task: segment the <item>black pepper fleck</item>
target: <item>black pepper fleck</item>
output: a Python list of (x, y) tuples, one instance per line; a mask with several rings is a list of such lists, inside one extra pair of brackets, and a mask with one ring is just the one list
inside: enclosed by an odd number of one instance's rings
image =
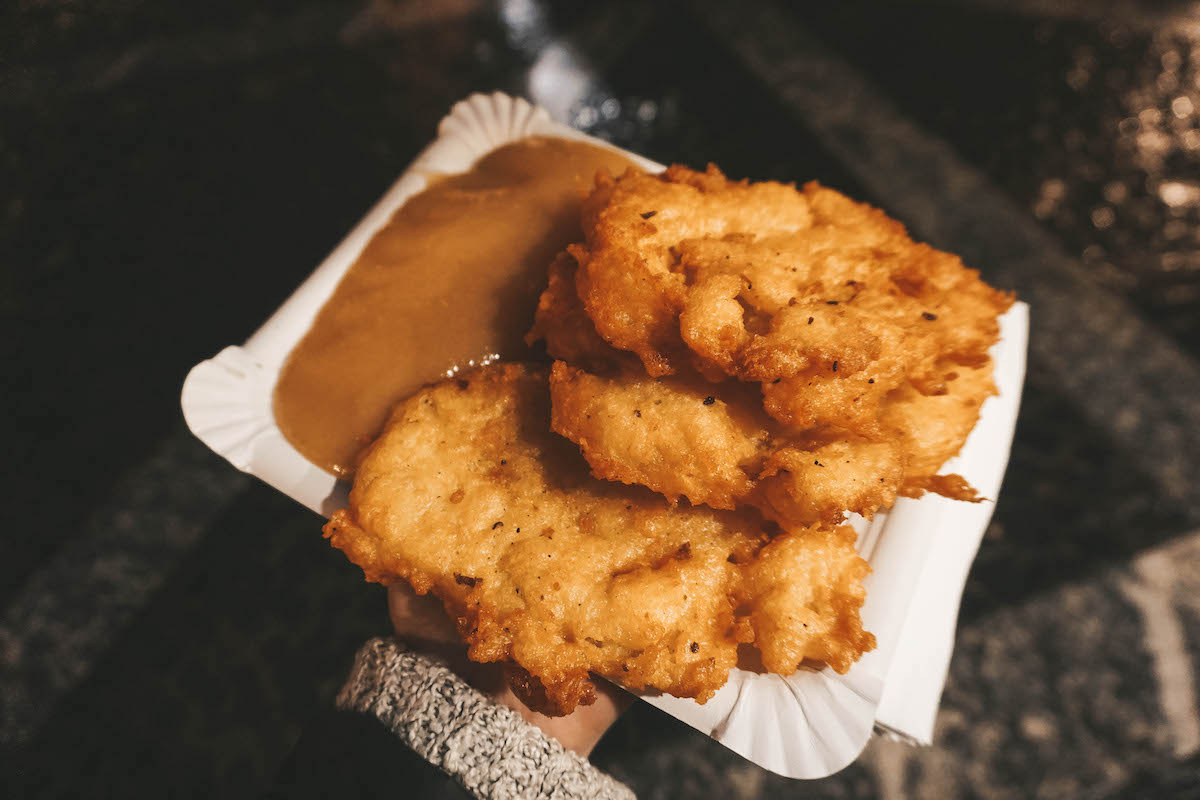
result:
[(713, 396), (709, 396), (704, 399), (703, 404), (707, 406), (713, 405), (715, 403), (715, 399)]

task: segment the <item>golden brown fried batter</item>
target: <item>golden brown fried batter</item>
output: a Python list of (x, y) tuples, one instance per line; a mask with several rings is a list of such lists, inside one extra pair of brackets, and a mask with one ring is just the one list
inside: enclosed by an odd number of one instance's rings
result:
[(760, 476), (759, 495), (750, 501), (773, 519), (800, 524), (811, 524), (816, 521), (839, 522), (848, 511), (871, 519), (877, 510), (891, 508), (906, 476), (903, 451), (890, 441), (875, 442), (859, 439), (841, 439), (807, 449), (792, 447), (779, 448), (766, 462)]
[(959, 367), (946, 371), (946, 393), (938, 395), (924, 395), (909, 386), (902, 388), (889, 397), (882, 410), (883, 423), (887, 428), (898, 432), (898, 441), (905, 454), (908, 467), (901, 493), (906, 496), (919, 496), (925, 491), (932, 491), (956, 499), (974, 501), (981, 499), (961, 477), (954, 475), (942, 476), (937, 474), (946, 461), (956, 455), (978, 420), (983, 402), (996, 391), (993, 375), (993, 366), (991, 360), (976, 368)]
[(540, 297), (532, 329), (525, 336), (526, 342), (531, 346), (540, 340), (544, 342), (548, 353), (551, 357), (596, 370), (631, 364), (633, 360), (630, 355), (615, 349), (599, 337), (592, 322), (587, 316), (577, 293), (575, 280), (577, 265), (570, 253), (563, 252), (556, 257), (549, 267), (548, 285)]
[(651, 688), (704, 701), (726, 681), (740, 642), (758, 641), (767, 668), (787, 675), (804, 659), (823, 660), (841, 672), (875, 642), (861, 627), (862, 579), (870, 569), (853, 549), (853, 532), (843, 527), (781, 528), (754, 513), (671, 506), (653, 492), (592, 479), (575, 446), (552, 433), (546, 373), (519, 365), (498, 364), (424, 390), (396, 408), (383, 434), (370, 448), (358, 468), (348, 510), (337, 511), (324, 530), (372, 582), (408, 581), (418, 593), (435, 592), (456, 622), (474, 661), (513, 661), (537, 681), (555, 708), (565, 713), (593, 695), (588, 673), (603, 675), (632, 688)]
[(617, 180), (601, 177), (584, 207), (585, 244), (570, 249), (579, 263), (577, 291), (600, 337), (616, 347), (637, 354), (650, 376), (672, 375), (692, 365), (710, 377), (715, 371), (770, 387), (766, 410), (780, 420), (800, 427), (831, 424), (878, 436), (877, 409), (884, 395), (908, 381), (927, 395), (944, 389), (935, 368), (942, 363), (979, 366), (999, 333), (996, 318), (1013, 299), (987, 286), (956, 257), (913, 242), (900, 224), (878, 211), (811, 182), (801, 190), (774, 182), (729, 181), (712, 164), (704, 174), (677, 165), (658, 176), (631, 170)]
[(868, 516), (894, 502), (903, 474), (900, 450), (893, 444), (854, 439), (827, 441), (815, 432), (807, 436), (780, 426), (764, 414), (752, 388), (737, 383), (711, 384), (696, 376), (673, 376), (657, 379), (625, 372), (608, 378), (588, 373), (559, 361), (554, 364), (550, 378), (553, 429), (579, 445), (595, 477), (649, 487), (675, 503), (682, 495), (693, 504), (728, 509), (750, 504), (784, 525), (801, 525), (841, 522), (847, 510)]
[(961, 477), (937, 475), (943, 463), (958, 452), (992, 386), (987, 352), (998, 336), (997, 318), (1013, 299), (987, 286), (956, 257), (910, 240), (902, 226), (879, 211), (810, 182), (802, 191), (777, 183), (732, 182), (711, 165), (705, 174), (677, 166), (656, 177), (632, 169), (618, 180), (602, 175), (582, 211), (586, 242), (555, 262), (530, 339), (543, 338), (556, 363), (551, 379), (555, 430), (579, 444), (596, 477), (650, 487), (674, 502), (680, 498), (722, 509), (753, 505), (773, 519), (795, 525), (839, 521), (847, 511), (869, 516), (901, 495), (934, 491), (959, 499), (979, 499)]
[[(750, 608), (749, 620), (764, 666), (768, 671), (787, 674), (794, 664), (805, 659), (822, 661), (842, 674), (859, 658), (864, 648), (873, 649), (875, 637), (863, 631), (858, 610), (864, 600), (860, 582), (870, 570), (864, 561), (849, 562), (844, 554), (853, 547), (855, 533), (848, 525), (837, 528), (825, 528), (819, 537), (780, 536), (766, 546), (746, 572), (739, 599)], [(821, 634), (814, 639), (814, 628)]]
[(598, 175), (596, 188), (583, 205), (583, 223), (588, 242), (571, 250), (580, 263), (579, 293), (601, 336), (616, 347), (636, 353), (652, 377), (671, 373), (689, 361), (679, 337), (678, 314), (687, 295), (687, 278), (672, 250), (684, 241), (722, 236), (734, 231), (756, 231), (762, 236), (810, 225), (811, 216), (807, 203), (789, 187), (773, 183), (728, 183), (713, 166), (707, 174), (671, 166), (663, 176), (653, 176), (631, 169), (620, 180)]
[(579, 445), (596, 477), (651, 487), (675, 504), (682, 495), (694, 504), (732, 510), (753, 491), (756, 478), (771, 450), (770, 437), (753, 405), (742, 398), (726, 397), (701, 379), (687, 380), (677, 376), (656, 380), (641, 373), (604, 378), (557, 361), (551, 371), (552, 429)]

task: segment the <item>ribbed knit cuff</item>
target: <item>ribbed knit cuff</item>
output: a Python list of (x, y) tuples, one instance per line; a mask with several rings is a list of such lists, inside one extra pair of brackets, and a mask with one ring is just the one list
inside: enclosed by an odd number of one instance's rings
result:
[(368, 642), (358, 653), (350, 677), (336, 700), (339, 708), (373, 714), (419, 755), (448, 774), (482, 800), (509, 800), (514, 797), (553, 800), (633, 800), (634, 793), (525, 721), (513, 711), (490, 700), (463, 681), (440, 660), (408, 651), (394, 639), (377, 638)]

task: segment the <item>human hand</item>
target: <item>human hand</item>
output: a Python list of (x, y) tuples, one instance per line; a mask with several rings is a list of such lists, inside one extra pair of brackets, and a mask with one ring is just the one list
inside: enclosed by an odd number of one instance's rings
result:
[(586, 757), (604, 733), (633, 701), (633, 696), (601, 679), (596, 679), (596, 699), (593, 704), (579, 707), (571, 714), (553, 717), (532, 710), (516, 696), (504, 674), (504, 665), (497, 663), (483, 664), (467, 660), (465, 646), (457, 635), (440, 602), (432, 595), (418, 596), (405, 584), (399, 583), (388, 587), (389, 615), (398, 638), (412, 649), (433, 654), (445, 659), (456, 673), (483, 694), (518, 713), (521, 717), (561, 743), (566, 748)]

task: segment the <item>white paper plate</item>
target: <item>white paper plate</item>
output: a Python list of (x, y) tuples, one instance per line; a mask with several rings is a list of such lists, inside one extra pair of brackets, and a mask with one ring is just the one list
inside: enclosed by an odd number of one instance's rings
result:
[[(916, 742), (929, 742), (953, 641), (954, 626), (965, 577), (992, 512), (993, 503), (967, 504), (931, 495), (917, 501), (901, 499), (889, 513), (877, 515), (873, 521), (856, 520), (860, 550), (873, 566), (862, 618), (879, 643), (843, 677), (829, 670), (798, 673), (788, 678), (733, 670), (728, 683), (706, 704), (668, 696), (649, 696), (645, 699), (767, 769), (794, 778), (818, 778), (834, 773), (857, 758), (876, 726)], [(455, 106), (439, 126), (439, 135), (305, 282), (242, 346), (231, 346), (191, 369), (182, 391), (182, 409), (188, 425), (197, 437), (241, 470), (252, 474), (325, 517), (345, 504), (347, 486), (310, 463), (285, 440), (272, 418), (271, 395), (283, 362), (362, 249), (406, 199), (424, 188), (429, 174), (465, 172), (483, 153), (529, 135), (559, 136), (617, 149), (551, 120), (545, 111), (500, 93), (473, 96)], [(1011, 444), (1024, 372), (1028, 309), (1018, 303), (1001, 320), (1002, 338), (993, 351), (999, 395), (988, 400), (959, 457), (945, 467), (964, 476), (984, 496), (996, 498)], [(620, 150), (649, 171), (663, 166)]]

